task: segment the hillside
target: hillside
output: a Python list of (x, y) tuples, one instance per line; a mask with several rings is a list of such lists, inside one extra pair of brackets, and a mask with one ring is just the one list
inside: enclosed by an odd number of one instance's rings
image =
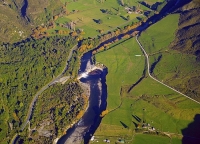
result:
[[(58, 0), (0, 0), (0, 98), (0, 143), (43, 143), (50, 143), (65, 133), (68, 127), (82, 116), (88, 100), (76, 79), (82, 54), (95, 48), (92, 59), (105, 65), (109, 69), (106, 78), (107, 108), (104, 112), (107, 112), (95, 133), (100, 143), (105, 139), (109, 138), (113, 142), (123, 139), (127, 142), (142, 143), (181, 143), (184, 136), (198, 137), (199, 133), (193, 134), (198, 131), (199, 115), (200, 108), (199, 104), (157, 82), (148, 75), (146, 58), (134, 36), (139, 33), (138, 39), (148, 54), (150, 62), (150, 72), (153, 77), (175, 89), (200, 102), (200, 20), (199, 16), (200, 10), (200, 3), (196, 0), (187, 0), (183, 1), (175, 0), (167, 0), (160, 6), (159, 11), (151, 8), (164, 0), (150, 0), (139, 3), (135, 0), (130, 1), (126, 0), (124, 6), (121, 5), (123, 1), (107, 0)], [(66, 83), (58, 83), (57, 76), (64, 76)], [(138, 11), (132, 10), (127, 10), (127, 7), (137, 7)], [(79, 47), (71, 49), (78, 42)], [(134, 28), (141, 26), (140, 30)], [(175, 8), (169, 8), (175, 4)], [(151, 13), (145, 16), (147, 12)]]
[[(76, 43), (75, 39), (68, 37), (55, 36), (38, 40), (28, 39), (17, 43), (0, 45), (0, 83), (0, 98), (0, 143), (9, 143), (14, 135), (19, 132), (22, 125), (26, 118), (28, 111), (29, 106), (35, 94), (41, 89), (50, 81), (62, 72), (63, 68), (66, 63), (67, 57), (72, 46), (74, 46)], [(62, 100), (57, 102), (63, 102)], [(68, 95), (70, 94), (68, 91)]]
[(171, 46), (172, 49), (178, 50), (185, 53), (197, 55), (196, 60), (199, 61), (200, 61), (200, 33), (198, 33), (200, 30), (200, 20), (199, 16), (200, 10), (200, 3), (193, 1), (191, 2), (180, 9), (178, 10), (181, 11), (179, 21), (178, 28), (176, 33), (176, 37), (172, 43)]
[[(133, 139), (135, 144), (140, 143), (145, 139), (146, 143), (168, 143), (169, 139), (165, 137), (161, 137), (159, 133), (166, 132), (180, 134), (182, 129), (187, 127), (188, 124), (192, 121), (199, 109), (199, 105), (171, 90), (148, 77), (147, 75), (142, 78), (142, 74), (145, 73), (145, 60), (139, 47), (134, 38), (132, 38), (102, 53), (96, 54), (96, 60), (104, 64), (108, 67), (107, 83), (108, 89), (108, 96), (107, 100), (108, 104), (107, 109), (109, 112), (103, 119), (95, 134), (99, 141), (106, 138), (110, 139), (112, 142), (117, 140), (121, 136), (128, 140)], [(170, 78), (173, 76), (174, 68), (182, 62), (187, 55), (180, 57), (182, 55), (173, 50), (171, 50), (167, 47), (175, 37), (175, 32), (178, 26), (179, 14), (173, 14), (164, 18), (160, 21), (150, 27), (141, 34), (140, 40), (149, 55), (151, 64), (157, 61), (157, 58), (161, 55), (163, 56), (153, 70), (154, 76), (161, 80), (164, 77)], [(157, 129), (158, 134), (155, 136), (149, 135), (151, 136), (140, 135), (144, 129), (140, 126), (145, 122), (150, 124)], [(190, 66), (193, 61), (189, 61), (184, 64), (182, 70), (184, 74), (188, 72), (188, 68), (194, 70), (199, 68), (196, 65)], [(172, 141), (176, 143), (181, 143), (181, 138), (172, 137)], [(190, 56), (187, 60), (194, 57)], [(180, 78), (175, 80), (180, 81)]]
[[(187, 98), (175, 92), (153, 80), (147, 75), (142, 79), (132, 80), (137, 76), (138, 72), (142, 75), (142, 68), (146, 66), (138, 62), (141, 57), (134, 57), (140, 53), (136, 50), (139, 50), (138, 46), (134, 39), (130, 39), (131, 43), (127, 41), (105, 52), (96, 55), (96, 60), (104, 64), (108, 67), (107, 83), (108, 89), (108, 96), (107, 100), (108, 104), (107, 109), (109, 112), (103, 119), (95, 134), (95, 135), (99, 141), (107, 138), (113, 142), (122, 139), (129, 141), (133, 140), (133, 143), (169, 143), (169, 139), (160, 136), (159, 132), (167, 132), (171, 137), (171, 143), (181, 143), (186, 144), (187, 135), (196, 138), (192, 139), (197, 143), (199, 135), (197, 128), (199, 120), (198, 118), (199, 104), (193, 102)], [(151, 67), (150, 69), (151, 75), (166, 84), (182, 92), (195, 100), (200, 101), (199, 92), (200, 74), (199, 76), (200, 65), (198, 60), (199, 32), (199, 16), (198, 18), (199, 6), (195, 4), (197, 3), (192, 2), (178, 9), (151, 26), (141, 33), (139, 39), (149, 56)], [(144, 124), (146, 122), (152, 125), (158, 133), (154, 135), (146, 135), (141, 130), (146, 130)], [(131, 90), (127, 92), (127, 88), (133, 86)], [(191, 43), (193, 46), (188, 46), (187, 43)], [(139, 64), (132, 68), (131, 68), (134, 64)], [(187, 141), (192, 141), (189, 137)], [(129, 52), (133, 49), (133, 53)], [(126, 52), (129, 54), (122, 54)], [(183, 138), (178, 136), (183, 136)]]
[(8, 42), (17, 41), (21, 39), (23, 39), (30, 35), (31, 31), (31, 28), (33, 28), (37, 26), (37, 25), (41, 25), (42, 23), (47, 22), (48, 19), (52, 18), (53, 15), (59, 13), (60, 10), (63, 4), (59, 1), (54, 0), (50, 1), (46, 0), (28, 0), (30, 1), (24, 0), (1, 0), (0, 3), (0, 42)]

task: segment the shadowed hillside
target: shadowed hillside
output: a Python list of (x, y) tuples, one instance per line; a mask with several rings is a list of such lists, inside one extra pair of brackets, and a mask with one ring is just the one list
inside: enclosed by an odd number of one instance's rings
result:
[(200, 114), (198, 114), (194, 117), (194, 121), (188, 125), (188, 127), (182, 130), (183, 137), (182, 140), (182, 144), (199, 144), (200, 142), (200, 130), (199, 132), (200, 124)]
[(197, 61), (200, 61), (200, 32), (199, 34), (200, 28), (200, 20), (199, 16), (200, 10), (200, 2), (194, 1), (191, 2), (180, 9), (178, 10), (181, 11), (180, 16), (178, 29), (176, 33), (176, 37), (172, 44), (171, 43), (171, 48), (174, 49), (178, 50), (185, 53), (193, 54), (197, 56)]
[(62, 3), (58, 0), (59, 1), (53, 0), (50, 1), (46, 0), (1, 0), (0, 3), (0, 42), (4, 42), (17, 41), (26, 38), (29, 34), (30, 36), (31, 28), (37, 27), (35, 26), (40, 25), (50, 19), (54, 15), (58, 13), (59, 13), (59, 9), (62, 7)]

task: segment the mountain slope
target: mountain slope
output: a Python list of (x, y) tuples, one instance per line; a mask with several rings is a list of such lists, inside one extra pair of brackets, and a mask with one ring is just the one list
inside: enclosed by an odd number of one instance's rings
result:
[(26, 37), (30, 35), (31, 29), (46, 22), (50, 19), (53, 17), (51, 16), (58, 14), (61, 10), (62, 5), (63, 5), (60, 1), (52, 0), (51, 1), (45, 0), (1, 0), (0, 3), (0, 42), (10, 42), (17, 41)]
[(176, 37), (174, 41), (171, 44), (171, 48), (177, 50), (178, 50), (184, 53), (193, 54), (197, 56), (197, 61), (200, 61), (200, 32), (199, 34), (200, 28), (200, 19), (199, 15), (200, 11), (200, 3), (198, 3), (193, 1), (191, 2), (180, 9), (178, 10), (181, 11), (179, 21), (179, 25), (176, 33)]
[[(199, 7), (199, 3), (192, 1), (173, 12), (174, 13), (178, 13), (179, 17), (176, 23), (172, 24), (172, 20), (167, 21), (163, 24), (159, 23), (159, 22), (147, 29), (145, 33), (142, 34), (143, 38), (141, 41), (146, 49), (150, 56), (151, 64), (151, 73), (157, 78), (167, 84), (198, 101), (200, 101), (200, 88), (199, 90), (200, 84), (200, 64), (199, 60), (200, 54), (200, 20), (198, 13), (200, 12)], [(170, 38), (169, 32), (174, 36)], [(170, 32), (175, 28), (177, 29), (173, 32)]]

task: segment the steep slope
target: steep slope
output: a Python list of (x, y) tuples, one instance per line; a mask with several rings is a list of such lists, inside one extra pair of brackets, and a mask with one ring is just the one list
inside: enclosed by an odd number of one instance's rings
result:
[(32, 26), (33, 27), (37, 27), (35, 26), (40, 25), (48, 21), (48, 19), (51, 19), (53, 15), (55, 15), (59, 13), (62, 9), (61, 9), (63, 4), (59, 1), (53, 0), (50, 1), (46, 0), (1, 0), (0, 3), (0, 42), (4, 42), (17, 41), (28, 36), (30, 34)]
[(3, 3), (1, 0), (0, 2), (0, 41), (3, 42), (9, 42), (11, 39), (16, 41), (17, 40), (21, 38), (23, 38), (27, 36), (29, 32), (28, 30), (29, 28), (27, 25), (25, 28), (26, 22), (22, 17), (21, 18), (17, 10), (18, 9), (12, 9), (13, 7), (14, 6), (8, 3)]
[[(173, 25), (172, 20), (167, 21), (163, 24), (159, 23), (159, 22), (147, 29), (145, 33), (142, 33), (141, 41), (144, 46), (147, 50), (150, 56), (151, 68), (151, 73), (157, 78), (167, 84), (198, 101), (200, 101), (200, 88), (199, 90), (200, 84), (200, 73), (199, 75), (200, 67), (200, 61), (199, 63), (200, 51), (200, 19), (198, 14), (200, 11), (199, 7), (200, 7), (199, 3), (195, 2), (196, 1), (192, 1), (173, 12), (174, 13), (178, 13), (179, 17)], [(171, 32), (171, 38), (169, 32), (175, 28), (174, 32)]]
[(193, 1), (191, 2), (180, 9), (178, 10), (181, 11), (180, 16), (178, 29), (176, 33), (176, 37), (174, 41), (171, 44), (171, 48), (185, 53), (192, 54), (196, 55), (197, 56), (196, 60), (199, 61), (200, 61), (200, 32), (199, 34), (200, 28), (200, 19), (199, 15), (200, 11), (200, 3), (195, 1)]

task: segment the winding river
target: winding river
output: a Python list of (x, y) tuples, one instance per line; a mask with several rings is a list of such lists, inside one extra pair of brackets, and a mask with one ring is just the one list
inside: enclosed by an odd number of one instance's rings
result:
[[(71, 128), (67, 131), (67, 134), (60, 138), (58, 142), (56, 143), (61, 144), (65, 144), (80, 143), (83, 141), (87, 144), (92, 136), (99, 125), (101, 121), (102, 118), (100, 116), (101, 112), (106, 109), (107, 103), (106, 104), (107, 94), (107, 87), (105, 82), (105, 78), (107, 73), (107, 69), (102, 70), (104, 71), (99, 70), (95, 70), (91, 72), (86, 76), (80, 79), (81, 82), (86, 84), (90, 86), (90, 91), (89, 102), (88, 107), (82, 118)], [(84, 54), (81, 60), (81, 64), (80, 68), (79, 73), (80, 74), (86, 71), (86, 69), (87, 69), (93, 65), (92, 62), (91, 58), (92, 54), (93, 53), (89, 52), (85, 54)]]
[[(89, 73), (87, 77), (80, 79), (82, 83), (89, 85), (90, 90), (89, 103), (88, 107), (82, 118), (70, 129), (68, 130), (66, 135), (62, 136), (58, 141), (57, 143), (60, 144), (65, 144), (80, 143), (83, 141), (87, 144), (97, 128), (98, 128), (102, 118), (99, 116), (102, 110), (106, 109), (107, 103), (106, 104), (107, 94), (106, 77), (107, 73), (107, 69), (102, 70), (104, 71), (96, 70), (92, 71), (94, 72)], [(164, 17), (175, 10), (176, 9), (191, 1), (192, 0), (186, 0), (182, 1), (178, 0), (170, 0), (166, 5), (161, 11), (159, 14), (155, 15), (150, 18), (144, 23), (132, 31), (140, 31), (140, 32), (146, 29), (151, 25), (162, 19)], [(92, 59), (91, 61), (92, 53), (90, 52), (86, 52), (88, 53), (84, 54), (81, 60), (80, 72), (78, 73), (80, 74), (86, 71), (87, 68), (92, 65)], [(32, 102), (31, 103), (27, 117), (27, 118), (24, 124), (21, 129), (23, 132), (23, 130), (30, 118), (32, 112), (33, 106)], [(22, 8), (21, 9), (21, 13), (23, 17), (26, 17), (26, 10), (28, 5), (28, 1), (24, 0), (24, 4)], [(33, 103), (35, 102), (38, 95), (46, 89), (48, 88), (48, 84), (46, 84), (38, 93), (37, 93), (33, 100)], [(20, 136), (16, 133), (13, 138), (11, 143), (15, 143), (17, 138)], [(114, 38), (112, 38), (99, 45), (101, 46), (105, 43), (112, 42)], [(58, 76), (58, 78), (65, 73), (68, 66), (68, 63), (62, 74)], [(50, 85), (56, 80), (53, 80), (53, 81), (49, 83)], [(71, 52), (70, 54), (68, 60), (71, 56)], [(131, 31), (126, 34), (133, 32)], [(122, 37), (123, 36), (119, 36), (118, 38)]]
[[(87, 77), (80, 79), (83, 83), (89, 84), (90, 88), (89, 104), (88, 108), (83, 116), (72, 128), (68, 130), (66, 135), (65, 135), (59, 139), (58, 144), (73, 144), (71, 143), (80, 144), (83, 140), (85, 144), (87, 144), (97, 128), (98, 128), (102, 118), (99, 116), (102, 111), (102, 110), (106, 109), (107, 103), (106, 104), (107, 95), (107, 91), (106, 80), (105, 78), (107, 73), (107, 69), (102, 70), (104, 71), (97, 70), (93, 71), (94, 72), (89, 73)], [(171, 0), (165, 5), (159, 14), (155, 15), (150, 18), (144, 23), (135, 29), (131, 31), (130, 31), (126, 34), (130, 34), (132, 31), (136, 31), (136, 30), (140, 32), (145, 30), (146, 29), (151, 25), (162, 19), (162, 18), (166, 16), (173, 11), (173, 10), (178, 8), (191, 1), (191, 0), (180, 1), (178, 0)], [(81, 60), (80, 72), (78, 73), (80, 74), (86, 71), (86, 69), (90, 67), (92, 64), (92, 59), (91, 61), (92, 53), (90, 52), (86, 52), (88, 53), (84, 54)], [(99, 45), (99, 47), (105, 43), (107, 43), (111, 41), (115, 38), (111, 38)], [(124, 35), (121, 35), (117, 37), (119, 39)]]

